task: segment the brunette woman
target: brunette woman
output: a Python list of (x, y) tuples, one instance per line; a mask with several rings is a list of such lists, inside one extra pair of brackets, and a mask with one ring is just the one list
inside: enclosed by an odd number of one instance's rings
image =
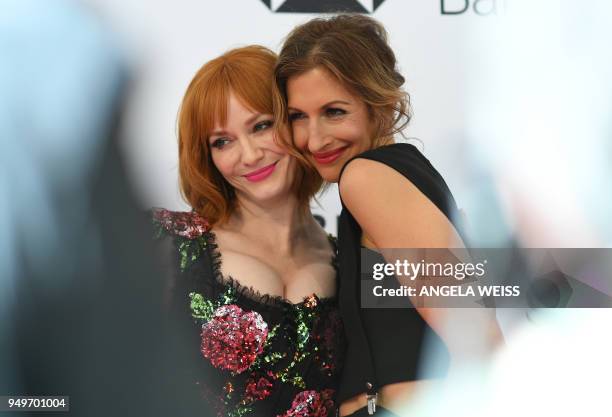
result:
[(167, 305), (176, 326), (182, 326), (192, 337), (177, 344), (183, 364), (177, 372), (179, 381), (186, 381), (192, 393), (203, 398), (202, 409), (211, 409), (219, 416), (328, 416), (336, 413), (334, 399), (342, 352), (342, 333), (336, 307), (336, 280), (334, 244), (311, 215), (308, 203), (322, 182), (277, 144), (276, 134), (288, 135), (288, 128), (274, 129), (271, 92), (276, 55), (265, 47), (251, 46), (230, 51), (207, 63), (198, 71), (187, 89), (181, 106), (178, 125), (180, 185), (185, 198), (193, 210), (189, 212), (174, 212), (160, 209), (154, 210), (154, 220), (165, 252), (168, 280)]
[[(405, 80), (396, 68), (396, 58), (388, 44), (385, 30), (377, 21), (362, 15), (340, 15), (331, 18), (315, 19), (295, 28), (288, 36), (281, 50), (276, 70), (275, 110), (280, 121), (290, 121), (293, 135), (290, 143), (297, 155), (312, 165), (326, 182), (339, 183), (342, 211), (339, 222), (340, 309), (346, 332), (348, 347), (338, 398), (341, 416), (394, 415), (410, 397), (427, 379), (446, 374), (448, 339), (440, 337), (448, 309), (410, 308), (398, 309), (360, 309), (360, 251), (362, 246), (378, 252), (388, 248), (464, 248), (456, 213), (458, 208), (443, 178), (414, 145), (395, 142), (394, 136), (404, 128), (410, 119), (409, 97), (401, 88)], [(428, 374), (421, 368), (425, 339), (429, 349), (442, 352), (435, 371)], [(494, 319), (490, 324), (494, 335), (499, 335)]]

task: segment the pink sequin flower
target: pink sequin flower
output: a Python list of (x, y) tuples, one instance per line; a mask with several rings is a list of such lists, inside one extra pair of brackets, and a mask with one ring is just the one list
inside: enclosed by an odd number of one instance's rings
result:
[(228, 370), (237, 373), (241, 373), (248, 369), (262, 351), (268, 334), (268, 326), (260, 314), (254, 311), (245, 313), (239, 306), (231, 304), (222, 306), (216, 309), (211, 320), (202, 326), (202, 335), (201, 351), (204, 356), (211, 361), (212, 365), (218, 368)]
[(292, 407), (286, 412), (284, 414), (276, 417), (327, 417), (330, 411), (333, 409), (334, 405), (332, 398), (333, 390), (327, 389), (320, 392), (320, 393), (313, 390), (303, 391), (296, 395), (292, 403)]
[(263, 400), (271, 394), (271, 390), (273, 386), (272, 382), (268, 379), (264, 377), (252, 377), (247, 381), (246, 388), (246, 393), (247, 397), (253, 400)]
[(167, 231), (188, 239), (195, 239), (203, 235), (210, 227), (208, 222), (194, 211), (188, 212), (175, 212), (164, 209), (153, 209), (153, 218), (158, 221), (163, 228)]

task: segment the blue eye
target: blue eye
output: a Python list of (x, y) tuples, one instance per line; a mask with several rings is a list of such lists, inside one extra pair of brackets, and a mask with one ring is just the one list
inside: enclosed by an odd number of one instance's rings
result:
[(263, 131), (273, 126), (273, 124), (274, 124), (272, 120), (266, 120), (258, 123), (254, 126), (253, 130), (255, 133), (258, 132)]
[(304, 113), (299, 112), (295, 112), (290, 114), (289, 115), (289, 122), (293, 122), (297, 120), (305, 118), (305, 117)]
[(230, 142), (229, 139), (225, 138), (217, 138), (219, 139), (215, 139), (211, 144), (212, 147), (218, 149), (222, 149), (226, 144)]
[(338, 117), (346, 114), (347, 113), (345, 110), (338, 108), (328, 108), (325, 110), (325, 114), (329, 117)]

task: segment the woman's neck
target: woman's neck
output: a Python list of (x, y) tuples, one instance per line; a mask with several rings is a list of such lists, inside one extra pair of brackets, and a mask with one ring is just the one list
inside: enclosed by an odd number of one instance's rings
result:
[(266, 204), (257, 203), (237, 197), (237, 208), (226, 223), (221, 226), (222, 229), (238, 233), (257, 244), (273, 249), (277, 253), (292, 255), (298, 243), (302, 241), (313, 225), (314, 219), (301, 210), (295, 197), (291, 196), (287, 200)]
[(384, 137), (380, 138), (377, 142), (377, 146), (375, 147), (378, 147), (390, 145), (395, 143), (395, 140), (393, 136), (388, 136), (390, 137)]

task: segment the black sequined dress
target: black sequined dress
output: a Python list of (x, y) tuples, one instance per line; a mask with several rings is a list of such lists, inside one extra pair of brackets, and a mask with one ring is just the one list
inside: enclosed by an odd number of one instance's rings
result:
[(200, 404), (212, 415), (234, 417), (264, 416), (269, 417), (326, 417), (335, 415), (336, 408), (335, 397), (344, 350), (344, 336), (335, 298), (319, 298), (313, 294), (296, 305), (280, 297), (262, 295), (221, 274), (221, 256), (207, 222), (194, 212), (174, 212), (162, 209), (155, 209), (152, 216), (164, 268), (168, 276), (165, 305), (175, 338), (170, 344), (177, 359), (176, 375), (177, 388), (185, 391), (186, 402), (196, 407)]

